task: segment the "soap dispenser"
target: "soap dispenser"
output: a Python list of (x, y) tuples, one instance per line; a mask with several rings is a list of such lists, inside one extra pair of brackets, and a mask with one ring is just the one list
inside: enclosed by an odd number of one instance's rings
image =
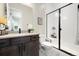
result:
[(19, 33), (21, 33), (21, 28), (19, 28)]

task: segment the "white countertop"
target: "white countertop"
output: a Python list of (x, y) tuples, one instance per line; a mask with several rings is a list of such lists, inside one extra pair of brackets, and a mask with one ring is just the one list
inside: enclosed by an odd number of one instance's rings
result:
[(0, 39), (10, 38), (23, 36), (27, 36), (34, 35), (38, 35), (40, 33), (19, 33), (21, 34), (17, 33), (9, 33), (11, 34), (2, 35), (1, 34)]

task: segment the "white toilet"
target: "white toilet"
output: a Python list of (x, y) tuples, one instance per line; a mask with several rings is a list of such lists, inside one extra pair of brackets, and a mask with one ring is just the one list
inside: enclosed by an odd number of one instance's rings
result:
[(40, 35), (40, 42), (41, 46), (45, 46), (52, 47), (52, 45), (49, 41), (45, 41), (49, 39), (47, 39), (46, 40), (44, 35)]

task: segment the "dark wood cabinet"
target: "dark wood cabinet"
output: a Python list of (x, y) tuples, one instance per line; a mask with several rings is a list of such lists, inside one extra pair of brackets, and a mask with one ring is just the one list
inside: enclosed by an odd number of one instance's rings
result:
[(6, 39), (0, 39), (0, 56), (38, 56), (39, 54), (39, 35), (32, 35), (30, 36), (25, 36), (12, 38)]
[(23, 55), (32, 56), (39, 56), (39, 39), (38, 41), (39, 37), (37, 36), (30, 36), (30, 42), (29, 43), (25, 43), (24, 46), (25, 47), (23, 51)]
[(25, 47), (23, 51), (23, 55), (26, 56), (26, 55), (29, 56), (39, 56), (39, 47), (37, 43), (37, 41), (33, 41), (35, 42), (30, 42), (27, 44), (25, 44)]
[(18, 51), (18, 47), (16, 46), (10, 46), (12, 47), (8, 47), (0, 48), (0, 56), (18, 56), (19, 55)]
[(39, 54), (39, 48), (37, 44), (37, 41), (34, 41), (29, 43), (30, 47), (30, 55), (33, 56), (35, 55), (36, 56), (40, 55)]
[(1, 39), (0, 42), (0, 48), (3, 48), (9, 46), (9, 40), (5, 39)]

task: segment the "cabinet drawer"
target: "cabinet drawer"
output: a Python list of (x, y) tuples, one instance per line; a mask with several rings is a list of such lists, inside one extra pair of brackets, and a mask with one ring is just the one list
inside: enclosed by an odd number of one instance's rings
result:
[(30, 38), (28, 37), (18, 37), (16, 38), (12, 38), (11, 42), (12, 40), (12, 45), (15, 45), (28, 42), (30, 41)]
[(4, 48), (3, 47), (9, 46), (9, 40), (7, 39), (1, 39), (0, 42), (0, 48)]
[(30, 36), (30, 40), (32, 41), (35, 40), (39, 40), (39, 36), (37, 35), (32, 35), (34, 36)]

